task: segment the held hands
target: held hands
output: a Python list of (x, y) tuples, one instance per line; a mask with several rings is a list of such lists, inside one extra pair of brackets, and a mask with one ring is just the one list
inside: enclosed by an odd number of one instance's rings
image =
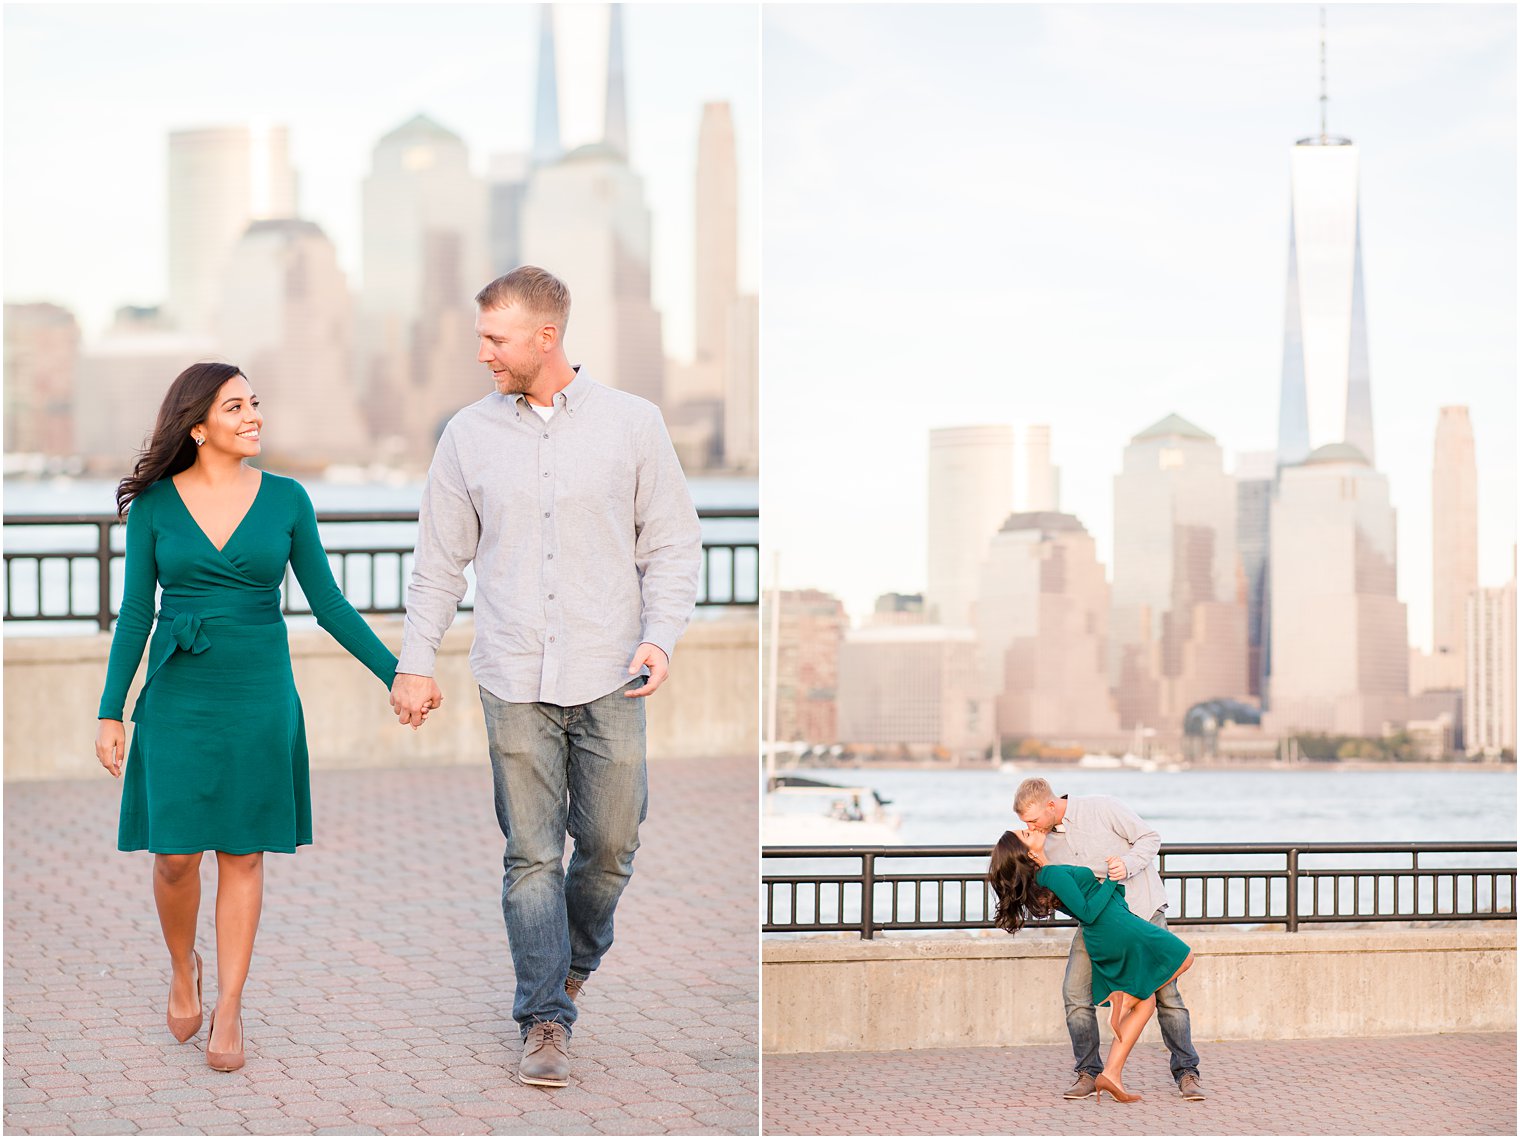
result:
[(1127, 870), (1123, 861), (1119, 856), (1112, 856), (1107, 861), (1108, 870), (1107, 877), (1114, 880), (1121, 881), (1127, 878)]
[(663, 684), (669, 673), (669, 661), (663, 650), (647, 641), (639, 645), (627, 669), (630, 678), (639, 673), (642, 668), (648, 667), (649, 675), (644, 686), (623, 692), (624, 697), (643, 697), (652, 694)]
[(425, 722), (429, 712), (439, 707), (443, 701), (443, 694), (432, 677), (411, 674), (397, 673), (391, 690), (390, 703), (401, 724), (417, 729)]
[(123, 722), (119, 720), (100, 719), (95, 748), (97, 757), (102, 766), (115, 777), (121, 777), (125, 761), (125, 734)]

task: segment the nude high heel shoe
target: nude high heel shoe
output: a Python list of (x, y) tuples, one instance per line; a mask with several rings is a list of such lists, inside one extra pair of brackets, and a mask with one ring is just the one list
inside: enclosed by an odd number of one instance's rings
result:
[(235, 1051), (219, 1052), (210, 1049), (210, 1040), (214, 1027), (215, 1012), (213, 1011), (209, 1028), (206, 1055), (209, 1067), (219, 1072), (233, 1072), (244, 1066), (245, 1056), (242, 1019), (239, 1013), (239, 1046)]
[(198, 952), (194, 952), (196, 971), (197, 1012), (191, 1017), (178, 1017), (166, 1012), (167, 1025), (170, 1032), (180, 1042), (186, 1042), (198, 1032), (203, 1022), (202, 986), (203, 964), (201, 956)]
[(1105, 1091), (1109, 1093), (1112, 1098), (1122, 1103), (1140, 1102), (1144, 1098), (1138, 1093), (1133, 1094), (1125, 1091), (1105, 1075), (1100, 1074), (1095, 1079), (1096, 1089), (1095, 1093), (1098, 1102), (1102, 1103), (1102, 1096)]

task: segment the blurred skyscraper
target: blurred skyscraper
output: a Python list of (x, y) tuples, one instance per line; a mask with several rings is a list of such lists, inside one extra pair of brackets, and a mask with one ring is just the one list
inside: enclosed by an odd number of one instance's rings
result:
[[(568, 356), (599, 381), (659, 403), (663, 395), (664, 369), (661, 320), (650, 299), (650, 218), (641, 180), (627, 164), (628, 144), (622, 58), (621, 5), (613, 5), (611, 13), (603, 141), (578, 147), (559, 159), (538, 164), (530, 175), (522, 209), (522, 261), (544, 267), (566, 282), (573, 301), (565, 339)], [(540, 60), (540, 98), (545, 93), (544, 62)]]
[(1178, 730), (1189, 707), (1203, 700), (1243, 697), (1248, 691), (1245, 593), (1236, 543), (1237, 509), (1235, 480), (1223, 469), (1223, 452), (1211, 435), (1174, 413), (1136, 435), (1125, 449), (1122, 472), (1115, 477), (1115, 522), (1110, 667), (1123, 727), (1144, 724)]
[(759, 420), (758, 416), (759, 356), (759, 301), (755, 295), (742, 295), (735, 299), (730, 308), (727, 343), (726, 385), (723, 397), (723, 463), (730, 469), (755, 472), (759, 464)]
[(1269, 665), (1269, 600), (1270, 505), (1275, 484), (1276, 456), (1272, 451), (1242, 453), (1238, 456), (1236, 472), (1237, 542), (1245, 585), (1247, 616), (1247, 691), (1252, 697), (1263, 698), (1266, 690), (1265, 678)]
[(50, 303), (4, 304), (4, 451), (61, 456), (74, 453), (74, 371), (78, 360), (81, 335), (78, 323), (70, 310)]
[(252, 220), (293, 217), (296, 213), (296, 178), (289, 159), (287, 128), (237, 126), (175, 131), (169, 135), (168, 165), (169, 314), (181, 330), (194, 335), (209, 332), (216, 324), (215, 306), (230, 253)]
[(1030, 425), (1025, 431), (1025, 456), (1024, 511), (1029, 512), (1060, 511), (1060, 472), (1052, 460), (1052, 428), (1048, 425)]
[[(811, 589), (781, 591), (775, 688), (777, 737), (778, 741), (803, 741), (813, 744), (832, 744), (838, 741), (837, 696), (840, 647), (849, 624), (842, 602), (826, 592)], [(771, 626), (768, 614), (762, 617), (761, 628), (768, 641)], [(770, 660), (768, 644), (764, 649), (765, 659)]]
[(488, 172), (489, 192), (489, 231), (490, 265), (488, 271), (493, 278), (503, 275), (522, 264), (521, 249), (521, 209), (526, 190), (529, 166), (525, 155), (510, 153), (492, 154)]
[(374, 435), (415, 462), (427, 463), (444, 422), (457, 410), (489, 390), (473, 352), (474, 293), (488, 281), (487, 198), (484, 183), (471, 171), (467, 147), (461, 138), (425, 116), (419, 114), (378, 141), (363, 188), (363, 280), (359, 324), (358, 388)]
[(870, 626), (847, 632), (840, 651), (838, 692), (839, 738), (844, 743), (907, 748), (912, 755), (925, 756), (941, 751), (953, 756), (981, 753), (992, 742), (992, 722), (979, 682), (975, 632), (934, 625)]
[(709, 102), (704, 105), (699, 132), (695, 202), (695, 362), (710, 367), (716, 376), (707, 395), (722, 398), (722, 370), (727, 362), (727, 345), (731, 308), (738, 295), (738, 230), (737, 169), (733, 124), (729, 105), (725, 102)]
[(1314, 448), (1345, 441), (1358, 449), (1370, 464), (1375, 462), (1359, 219), (1359, 155), (1350, 139), (1327, 134), (1323, 111), (1327, 97), (1322, 93), (1321, 129), (1317, 136), (1300, 139), (1293, 147), (1289, 262), (1279, 419), (1278, 462), (1285, 465), (1302, 462)]
[(1396, 522), (1387, 479), (1368, 464), (1359, 449), (1345, 442), (1318, 448), (1302, 463), (1281, 468), (1271, 523), (1271, 647), (1270, 713), (1264, 722), (1270, 732), (1312, 731), (1361, 736), (1382, 736), (1386, 724), (1403, 722), (1409, 697), (1406, 606), (1397, 599)]
[(1478, 587), (1478, 481), (1472, 426), (1466, 406), (1445, 406), (1440, 409), (1435, 439), (1432, 478), (1433, 603), (1432, 656), (1437, 675), (1433, 687), (1454, 689), (1463, 687), (1466, 658), (1466, 607), (1468, 598)]
[(1503, 587), (1477, 589), (1469, 596), (1466, 607), (1466, 629), (1467, 677), (1465, 701), (1465, 744), (1468, 752), (1494, 755), (1506, 749), (1514, 756), (1517, 734), (1516, 709), (1516, 583), (1513, 568), (1510, 579)]
[(1011, 514), (988, 546), (975, 612), (985, 689), (994, 696), (997, 734), (1003, 738), (1111, 735), (1119, 731), (1118, 715), (1108, 682), (1107, 650), (1109, 587), (1092, 538), (1073, 515), (1046, 511)]
[(969, 627), (988, 544), (1012, 510), (1014, 493), (1012, 428), (1005, 424), (931, 429), (929, 438), (926, 603), (931, 619), (951, 627)]
[(294, 219), (254, 221), (231, 253), (222, 288), (217, 340), (227, 358), (244, 368), (263, 404), (267, 429), (263, 434), (264, 458), (279, 467), (319, 468), (333, 462), (362, 462), (372, 458), (371, 437), (355, 391), (352, 375), (353, 319), (351, 295), (331, 241), (316, 223)]

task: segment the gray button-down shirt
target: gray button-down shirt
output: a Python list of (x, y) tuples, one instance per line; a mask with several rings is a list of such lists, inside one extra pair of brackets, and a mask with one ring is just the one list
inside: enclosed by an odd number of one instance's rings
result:
[(1126, 904), (1132, 912), (1146, 920), (1168, 905), (1164, 886), (1154, 862), (1161, 842), (1159, 834), (1121, 801), (1109, 796), (1077, 796), (1067, 798), (1066, 813), (1060, 828), (1047, 835), (1045, 854), (1050, 863), (1085, 866), (1107, 877), (1107, 858), (1118, 855), (1123, 859), (1127, 875), (1123, 880)]
[(470, 661), (477, 683), (503, 701), (577, 706), (609, 694), (628, 682), (628, 664), (640, 642), (651, 642), (670, 656), (694, 609), (701, 561), (700, 526), (685, 479), (657, 407), (641, 398), (598, 384), (579, 369), (576, 378), (554, 398), (555, 413), (545, 422), (521, 396), (489, 395), (452, 417), (437, 447), (424, 492), (399, 672), (432, 676), (437, 649), (466, 590), (465, 566), (476, 563), (475, 636)]

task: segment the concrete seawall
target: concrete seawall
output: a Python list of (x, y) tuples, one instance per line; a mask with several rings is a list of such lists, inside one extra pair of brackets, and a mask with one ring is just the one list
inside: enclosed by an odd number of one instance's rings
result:
[[(484, 761), (487, 751), (478, 691), (467, 661), (474, 622), (462, 617), (443, 639), (436, 674), (446, 702), (419, 732), (398, 726), (381, 684), (322, 630), (293, 630), (290, 637), (295, 680), (302, 697), (313, 769), (476, 764)], [(103, 774), (94, 756), (97, 710), (111, 638), (106, 633), (79, 637), (8, 637), (4, 642), (4, 780), (96, 778)], [(758, 735), (758, 626), (754, 615), (695, 621), (677, 646), (670, 679), (647, 703), (650, 759), (756, 755)], [(370, 618), (371, 626), (393, 651), (399, 650), (402, 626), (400, 618)], [(257, 710), (237, 707), (235, 691), (229, 694), (228, 731)], [(126, 705), (129, 716), (143, 675), (140, 668)]]
[[(1422, 929), (1393, 928), (1313, 929), (1291, 934), (1271, 931), (1178, 932), (1194, 950), (1196, 962), (1181, 983), (1196, 1040), (1265, 1040), (1460, 1032), (1514, 1031), (1516, 1019), (1516, 926), (1512, 921)], [(982, 938), (824, 939), (766, 940), (762, 947), (762, 1047), (768, 1053), (954, 1048), (1067, 1043), (1060, 989), (1070, 936), (1002, 936)], [(1153, 1021), (1145, 1035), (1159, 1040)], [(1106, 1010), (1098, 1019), (1107, 1038)]]

